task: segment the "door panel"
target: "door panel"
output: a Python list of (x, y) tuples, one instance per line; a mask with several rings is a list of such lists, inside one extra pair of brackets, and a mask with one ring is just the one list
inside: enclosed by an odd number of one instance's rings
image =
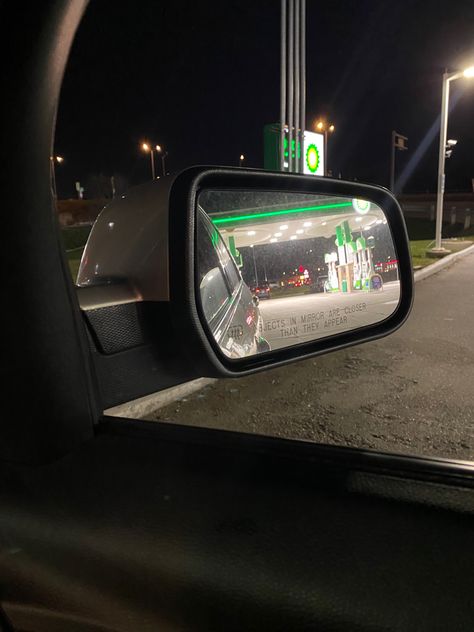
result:
[[(56, 464), (34, 469), (5, 469), (1, 513), (2, 554), (0, 564), (6, 612), (18, 629), (57, 630), (293, 630), (308, 629), (341, 630), (466, 630), (474, 614), (472, 598), (474, 560), (471, 515), (440, 509), (436, 500), (461, 493), (456, 479), (445, 478), (446, 485), (420, 480), (403, 483), (416, 491), (414, 502), (399, 501), (393, 491), (385, 499), (373, 481), (382, 480), (378, 465), (354, 461), (351, 451), (338, 451), (291, 442), (140, 422), (108, 420), (92, 442)], [(371, 468), (371, 484), (361, 483), (361, 472)], [(392, 480), (401, 480), (401, 472), (385, 467)], [(472, 502), (474, 493), (465, 486), (461, 491)], [(424, 488), (423, 502), (416, 501)]]

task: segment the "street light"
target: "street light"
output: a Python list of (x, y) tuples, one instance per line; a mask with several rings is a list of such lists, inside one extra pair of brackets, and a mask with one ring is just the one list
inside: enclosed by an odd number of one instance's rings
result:
[(450, 158), (452, 154), (454, 147), (456, 146), (458, 141), (455, 139), (448, 139), (447, 142), (445, 150), (445, 156), (446, 158)]
[(315, 125), (317, 131), (324, 133), (324, 175), (327, 176), (328, 171), (327, 166), (328, 162), (327, 157), (328, 135), (328, 132), (332, 134), (335, 130), (335, 125), (331, 123), (332, 124), (327, 125), (324, 121), (320, 120)]
[(166, 158), (168, 154), (169, 153), (163, 149), (160, 145), (156, 145), (156, 151), (161, 154), (163, 176), (167, 175), (166, 174), (165, 165), (165, 158)]
[(242, 167), (243, 162), (245, 158), (245, 157), (242, 153), (239, 158), (239, 167)]
[(445, 72), (443, 75), (440, 132), (438, 174), (437, 193), (436, 222), (435, 247), (430, 251), (434, 254), (442, 255), (450, 252), (446, 249), (442, 248), (442, 230), (443, 208), (445, 184), (445, 165), (447, 138), (447, 131), (448, 119), (450, 82), (462, 77), (469, 78), (474, 78), (474, 65), (463, 70), (451, 73)]
[(55, 172), (55, 166), (56, 162), (60, 165), (64, 160), (65, 159), (61, 156), (55, 155), (57, 156), (50, 156), (51, 173), (51, 177), (53, 193), (55, 199), (57, 199), (56, 177)]
[(154, 159), (154, 155), (153, 150), (149, 144), (144, 142), (141, 146), (143, 151), (147, 153), (150, 152), (151, 164), (152, 180), (155, 180), (155, 172)]

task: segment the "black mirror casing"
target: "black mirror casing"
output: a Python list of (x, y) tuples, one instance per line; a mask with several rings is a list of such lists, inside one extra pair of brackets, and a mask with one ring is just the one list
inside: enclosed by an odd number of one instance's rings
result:
[[(390, 192), (382, 187), (320, 177), (233, 168), (192, 167), (184, 171), (175, 178), (170, 191), (169, 204), (169, 260), (170, 304), (174, 330), (179, 332), (179, 340), (186, 355), (198, 374), (216, 377), (232, 377), (245, 375), (257, 371), (377, 339), (392, 333), (402, 325), (410, 313), (413, 297), (413, 276), (407, 231), (401, 209), (397, 201)], [(383, 321), (354, 330), (264, 353), (237, 359), (231, 359), (224, 356), (211, 334), (198, 299), (196, 276), (196, 207), (199, 193), (206, 189), (217, 189), (254, 191), (276, 191), (288, 193), (327, 194), (369, 200), (383, 209), (390, 229), (398, 261), (401, 293), (399, 304), (393, 313)]]

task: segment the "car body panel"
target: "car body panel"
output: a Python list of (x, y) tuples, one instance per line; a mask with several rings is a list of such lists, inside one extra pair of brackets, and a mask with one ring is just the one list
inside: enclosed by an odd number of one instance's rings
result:
[[(212, 263), (207, 264), (197, 281), (199, 286), (199, 296), (213, 336), (223, 352), (230, 358), (238, 358), (257, 353), (261, 327), (261, 316), (258, 308), (253, 300), (251, 292), (241, 277), (240, 272), (231, 255), (224, 241), (203, 210), (198, 209), (198, 227), (197, 234), (199, 257), (201, 263), (212, 252), (218, 265), (202, 275)], [(222, 303), (209, 311), (209, 305), (218, 292), (223, 296)]]

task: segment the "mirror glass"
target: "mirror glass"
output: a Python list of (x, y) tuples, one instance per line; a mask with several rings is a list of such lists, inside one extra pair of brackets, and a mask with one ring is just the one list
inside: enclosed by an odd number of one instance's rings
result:
[(197, 213), (197, 258), (196, 262), (198, 299), (212, 335), (228, 358), (238, 358), (338, 334), (380, 322), (390, 316), (396, 309), (400, 299), (400, 290), (397, 258), (389, 226), (384, 211), (371, 201), (332, 196), (295, 193), (233, 190), (205, 190), (198, 196)]

